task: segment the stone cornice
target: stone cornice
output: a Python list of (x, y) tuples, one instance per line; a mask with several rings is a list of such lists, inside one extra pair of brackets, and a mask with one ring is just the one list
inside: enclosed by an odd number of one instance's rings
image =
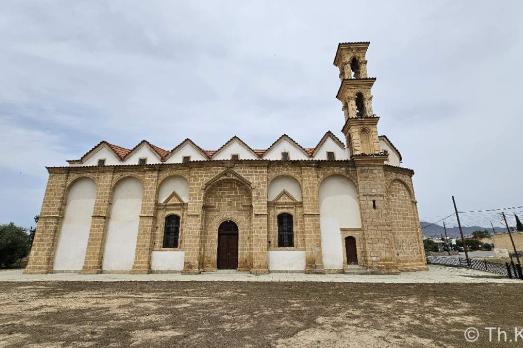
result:
[(355, 163), (356, 167), (369, 166), (384, 166), (384, 162), (388, 159), (388, 155), (381, 153), (377, 154), (365, 154), (353, 155), (352, 158)]
[(341, 102), (344, 99), (340, 97), (344, 94), (343, 92), (347, 89), (351, 88), (351, 87), (355, 89), (363, 87), (368, 89), (372, 88), (373, 85), (376, 80), (376, 78), (369, 77), (371, 78), (364, 78), (344, 79), (342, 80), (336, 96), (336, 98), (340, 100)]
[(193, 168), (210, 167), (234, 168), (247, 166), (258, 167), (266, 167), (283, 166), (296, 167), (339, 166), (353, 165), (352, 160), (312, 160), (314, 159), (300, 160), (277, 161), (258, 159), (260, 160), (240, 160), (236, 161), (226, 160), (217, 160), (195, 161), (187, 163), (161, 163), (141, 165), (117, 165), (95, 166), (77, 166), (45, 167), (50, 174), (83, 173), (90, 172), (94, 173), (113, 172), (122, 172), (131, 170), (136, 171), (149, 171), (160, 170), (170, 168), (189, 169)]
[(384, 170), (389, 172), (393, 172), (397, 173), (406, 174), (412, 176), (413, 176), (415, 172), (412, 169), (403, 167), (394, 166), (386, 164), (384, 166)]
[(333, 64), (337, 66), (339, 62), (340, 55), (342, 51), (348, 49), (363, 50), (366, 52), (370, 43), (371, 42), (343, 42), (338, 44), (338, 46), (334, 59)]
[(374, 116), (361, 117), (357, 117), (347, 118), (347, 119), (341, 131), (346, 135), (349, 127), (354, 125), (365, 126), (376, 126), (379, 120), (378, 116), (372, 115)]

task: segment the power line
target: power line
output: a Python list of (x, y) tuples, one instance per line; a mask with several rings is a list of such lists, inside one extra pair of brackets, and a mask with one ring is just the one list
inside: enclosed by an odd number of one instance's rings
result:
[(523, 206), (514, 206), (516, 207), (499, 208), (491, 209), (475, 210), (463, 211), (459, 211), (459, 213), (466, 213), (483, 212), (491, 212), (498, 211), (511, 210), (515, 210), (523, 208)]

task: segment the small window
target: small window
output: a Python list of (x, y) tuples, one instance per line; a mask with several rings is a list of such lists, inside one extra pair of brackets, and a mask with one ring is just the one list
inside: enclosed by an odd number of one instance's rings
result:
[(327, 152), (327, 159), (330, 161), (334, 161), (335, 159), (335, 153), (333, 152), (329, 152), (331, 151)]
[(289, 159), (289, 153), (287, 152), (282, 152), (281, 155), (282, 160), (284, 161), (288, 161)]
[(105, 159), (99, 159), (98, 162), (98, 166), (104, 166), (105, 164)]
[(140, 165), (144, 165), (147, 164), (147, 158), (139, 158), (138, 164)]
[(239, 159), (239, 155), (237, 154), (232, 154), (231, 156), (231, 160), (234, 161), (238, 161)]
[(180, 221), (180, 217), (176, 215), (170, 215), (165, 218), (163, 248), (178, 248), (179, 240)]
[(187, 163), (191, 161), (191, 156), (183, 156), (182, 162), (185, 163)]
[(286, 213), (282, 213), (277, 216), (278, 224), (278, 247), (294, 247), (293, 240), (293, 215)]

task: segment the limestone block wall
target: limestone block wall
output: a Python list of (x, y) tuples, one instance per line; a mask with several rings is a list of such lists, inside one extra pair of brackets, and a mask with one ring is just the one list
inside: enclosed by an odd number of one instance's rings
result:
[(392, 235), (397, 256), (398, 267), (400, 271), (421, 270), (426, 269), (426, 263), (422, 237), (417, 208), (417, 203), (415, 198), (411, 175), (407, 170), (385, 165), (385, 175), (387, 187), (386, 195), (387, 197), (387, 206)]
[[(137, 166), (71, 167), (49, 169), (50, 174), (32, 251), (26, 273), (43, 273), (52, 271), (67, 204), (67, 191), (81, 177), (89, 178), (97, 185), (84, 261), (78, 261), (84, 273), (104, 272), (104, 254), (107, 250), (112, 221), (115, 216), (113, 209), (118, 199), (116, 191), (119, 182), (129, 177), (140, 182), (144, 194), (137, 210), (138, 231), (134, 241), (134, 258), (132, 266), (120, 271), (143, 273), (155, 268), (159, 271), (181, 271), (191, 273), (216, 269), (216, 240), (219, 223), (226, 218), (237, 222), (240, 232), (240, 247), (239, 269), (263, 274), (269, 270), (269, 251), (293, 251), (299, 254), (274, 254), (272, 260), (279, 260), (283, 263), (301, 260), (289, 268), (310, 272), (341, 271), (346, 268), (345, 237), (352, 236), (356, 238), (358, 261), (363, 266), (389, 271), (424, 269), (425, 262), (410, 170), (394, 167), (349, 161), (214, 161)], [(321, 185), (333, 176), (338, 176), (353, 184), (352, 206), (345, 204), (327, 210), (323, 216), (328, 217), (332, 210), (339, 209), (342, 223), (335, 230), (336, 266), (325, 267), (324, 261), (333, 255), (328, 246), (332, 241), (322, 241)], [(277, 214), (285, 211), (293, 215), (295, 246), (289, 250), (277, 250)], [(162, 249), (164, 221), (167, 214), (178, 214), (181, 218), (179, 249), (174, 250)], [(283, 175), (295, 180), (302, 196), (297, 200), (284, 194), (272, 201), (268, 201), (270, 183)], [(162, 191), (162, 184), (174, 177), (182, 178), (186, 183), (183, 189), (176, 185)], [(349, 216), (354, 223), (342, 222)], [(168, 195), (171, 188), (176, 194)]]

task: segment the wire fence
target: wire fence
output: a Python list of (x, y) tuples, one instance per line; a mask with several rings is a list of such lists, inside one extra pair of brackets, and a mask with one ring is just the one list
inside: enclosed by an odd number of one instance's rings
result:
[(483, 271), (496, 274), (510, 278), (518, 278), (523, 280), (523, 274), (521, 268), (521, 266), (512, 262), (503, 264), (493, 263), (486, 260), (476, 259), (469, 259), (468, 263), (466, 259), (458, 257), (432, 256), (427, 256), (427, 263), (430, 264), (441, 265), (453, 267), (460, 267)]

